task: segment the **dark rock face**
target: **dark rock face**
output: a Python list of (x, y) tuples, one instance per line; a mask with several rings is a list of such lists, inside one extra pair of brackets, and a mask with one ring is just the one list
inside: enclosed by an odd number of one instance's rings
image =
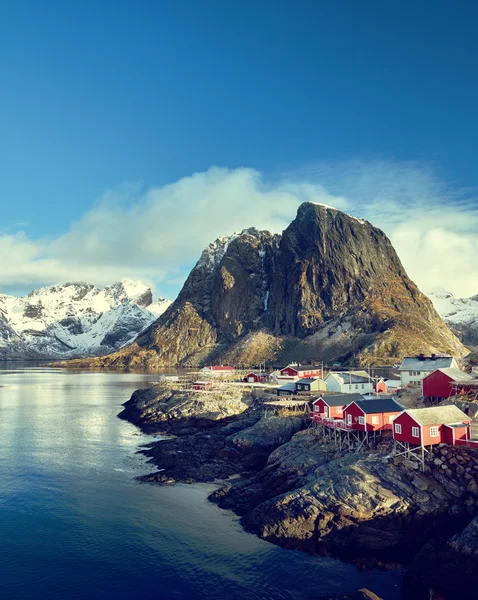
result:
[(238, 473), (261, 469), (266, 464), (269, 454), (280, 445), (289, 441), (295, 433), (308, 425), (308, 418), (304, 416), (265, 418), (262, 406), (247, 394), (237, 391), (231, 394), (217, 393), (191, 396), (159, 385), (148, 389), (136, 391), (125, 405), (125, 409), (119, 416), (141, 426), (145, 431), (174, 435), (174, 439), (166, 439), (153, 444), (150, 449), (143, 452), (162, 470), (142, 478), (142, 481), (164, 483), (199, 481), (208, 482), (229, 477)]
[(207, 248), (190, 274), (176, 301), (150, 328), (131, 345), (94, 363), (107, 366), (203, 364), (213, 360), (234, 360), (236, 364), (256, 364), (259, 360), (278, 361), (291, 359), (306, 360), (319, 357), (345, 362), (360, 353), (363, 362), (389, 359), (394, 361), (406, 354), (441, 352), (463, 355), (466, 350), (440, 319), (430, 302), (407, 276), (393, 247), (383, 232), (368, 223), (331, 208), (305, 202), (298, 209), (297, 217), (280, 236), (251, 229), (227, 239), (221, 238)]

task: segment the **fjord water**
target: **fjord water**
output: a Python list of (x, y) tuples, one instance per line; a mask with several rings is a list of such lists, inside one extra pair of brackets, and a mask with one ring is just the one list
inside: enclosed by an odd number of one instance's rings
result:
[(5, 362), (0, 371), (0, 570), (1, 596), (10, 600), (38, 598), (47, 599), (195, 599), (299, 599), (367, 587), (388, 600), (399, 599), (399, 572), (360, 572), (354, 567), (332, 559), (311, 557), (303, 553), (281, 549), (243, 531), (234, 515), (208, 502), (207, 494), (213, 487), (200, 485), (162, 487), (137, 483), (135, 477), (150, 470), (137, 448), (152, 441), (132, 425), (117, 418), (122, 403), (138, 388), (157, 378), (155, 374), (69, 372), (49, 369), (16, 367)]

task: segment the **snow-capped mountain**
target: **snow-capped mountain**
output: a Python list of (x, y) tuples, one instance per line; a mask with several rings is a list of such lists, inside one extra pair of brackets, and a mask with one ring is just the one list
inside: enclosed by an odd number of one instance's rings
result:
[(131, 341), (162, 314), (172, 302), (161, 297), (153, 303), (151, 289), (139, 281), (124, 280), (113, 285), (100, 289), (88, 283), (68, 283), (61, 285), (41, 288), (21, 297), (0, 294), (0, 359), (64, 358), (102, 355), (119, 348)]
[(469, 298), (456, 298), (452, 293), (442, 289), (436, 289), (428, 294), (436, 310), (445, 322), (458, 333), (464, 343), (473, 346), (478, 346), (478, 294)]

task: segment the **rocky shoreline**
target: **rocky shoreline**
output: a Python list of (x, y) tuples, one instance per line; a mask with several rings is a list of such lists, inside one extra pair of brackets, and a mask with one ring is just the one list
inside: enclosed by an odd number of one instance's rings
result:
[[(440, 448), (430, 458), (425, 475), (391, 456), (391, 440), (384, 435), (374, 447), (360, 453), (344, 453), (320, 436), (317, 430), (310, 428), (309, 416), (293, 414), (267, 415), (262, 400), (239, 390), (226, 394), (197, 393), (193, 395), (163, 386), (155, 386), (149, 389), (136, 391), (119, 416), (134, 423), (147, 432), (166, 434), (167, 438), (141, 450), (159, 470), (143, 477), (143, 481), (171, 484), (177, 482), (223, 482), (209, 498), (223, 508), (232, 510), (240, 516), (243, 527), (264, 539), (285, 547), (334, 556), (368, 567), (388, 568), (397, 564), (408, 565), (407, 584), (415, 589), (415, 584), (440, 590), (446, 600), (475, 598), (478, 560), (478, 454), (463, 448)], [(463, 577), (457, 573), (457, 566), (463, 568)], [(418, 599), (417, 595), (403, 596)]]

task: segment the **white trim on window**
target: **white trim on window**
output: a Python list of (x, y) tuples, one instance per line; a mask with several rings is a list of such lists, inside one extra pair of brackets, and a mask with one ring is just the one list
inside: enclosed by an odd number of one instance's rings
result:
[(402, 429), (401, 424), (397, 423), (395, 423), (395, 433), (400, 434), (402, 433)]
[(376, 416), (372, 416), (371, 422), (375, 425), (380, 423), (380, 420), (378, 415), (374, 415)]
[(359, 416), (359, 423), (360, 425), (364, 425), (365, 423), (365, 418), (363, 416)]
[(418, 438), (419, 436), (419, 428), (417, 427), (412, 427), (412, 436)]
[(433, 437), (438, 437), (439, 435), (439, 428), (436, 426), (430, 428), (430, 436)]
[(348, 425), (352, 425), (352, 416), (353, 415), (349, 414), (347, 416), (347, 423)]

